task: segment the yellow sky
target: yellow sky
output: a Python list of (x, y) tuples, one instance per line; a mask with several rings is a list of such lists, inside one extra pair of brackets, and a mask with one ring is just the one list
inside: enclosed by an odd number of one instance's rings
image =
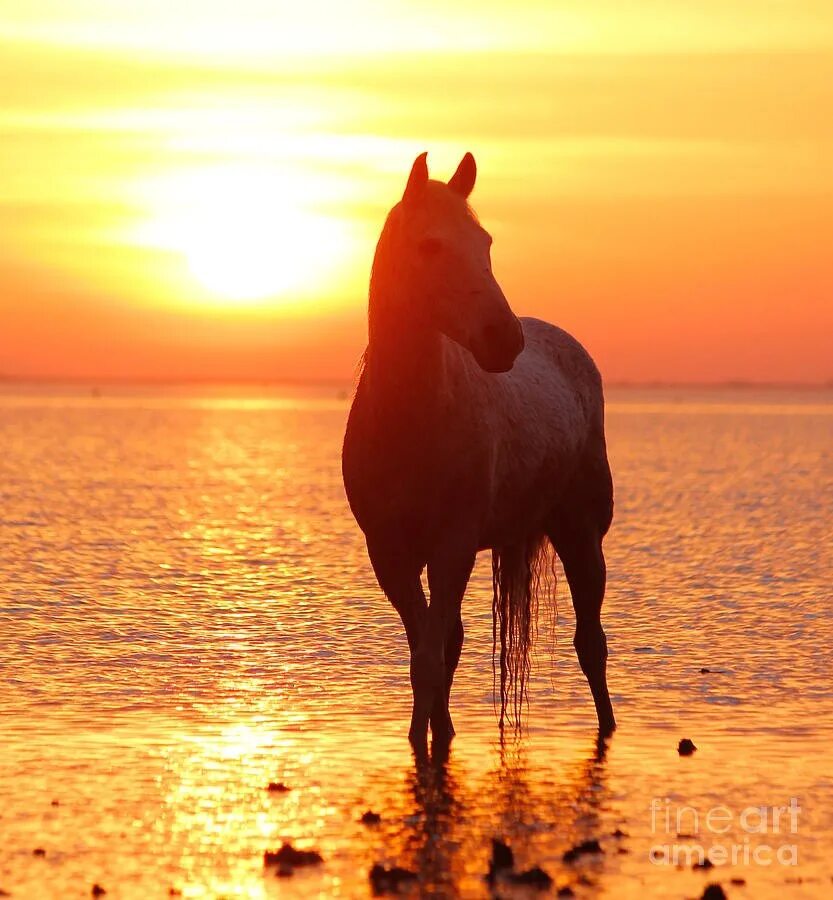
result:
[(829, 2), (581, 2), (384, 2), (85, 2), (5, 3), (0, 6), (0, 373), (42, 376), (348, 378), (363, 345), (366, 286), (372, 250), (386, 211), (398, 197), (414, 155), (428, 149), (432, 172), (447, 178), (466, 149), (475, 152), (481, 172), (472, 202), (494, 237), (495, 270), (516, 312), (555, 320), (585, 342), (611, 380), (827, 380), (833, 373), (833, 17)]

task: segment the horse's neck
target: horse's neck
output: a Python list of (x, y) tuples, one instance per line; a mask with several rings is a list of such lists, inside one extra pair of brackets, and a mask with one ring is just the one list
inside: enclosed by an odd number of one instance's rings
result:
[(386, 416), (417, 418), (432, 412), (446, 392), (449, 360), (445, 342), (440, 333), (405, 323), (392, 311), (387, 314), (375, 310), (371, 312), (370, 335), (365, 364), (364, 385), (370, 401), (377, 413)]

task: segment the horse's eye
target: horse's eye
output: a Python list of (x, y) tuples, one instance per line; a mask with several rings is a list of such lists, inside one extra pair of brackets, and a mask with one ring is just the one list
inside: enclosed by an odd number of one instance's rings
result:
[(418, 245), (418, 249), (421, 255), (425, 257), (432, 257), (437, 255), (443, 248), (443, 244), (441, 240), (437, 238), (429, 237), (420, 241)]

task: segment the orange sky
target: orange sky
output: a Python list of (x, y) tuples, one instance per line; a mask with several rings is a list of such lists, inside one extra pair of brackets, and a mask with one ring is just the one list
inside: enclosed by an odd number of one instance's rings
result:
[(349, 378), (364, 344), (366, 287), (373, 247), (387, 209), (398, 199), (414, 155), (427, 149), (433, 175), (447, 178), (466, 149), (475, 152), (481, 174), (471, 202), (494, 237), (494, 269), (516, 312), (549, 318), (576, 334), (592, 351), (609, 381), (823, 381), (833, 378), (833, 17), (829, 0), (749, 3), (740, 0), (622, 3), (617, 0), (490, 2), (266, 2), (43, 0), (36, 4), (8, 0), (0, 13), (0, 374), (39, 377)]

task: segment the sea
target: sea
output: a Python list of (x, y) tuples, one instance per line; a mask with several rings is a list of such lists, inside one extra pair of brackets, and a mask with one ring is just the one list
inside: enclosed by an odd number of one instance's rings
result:
[[(610, 387), (607, 392), (607, 437), (615, 484), (615, 522), (605, 542), (609, 581), (603, 615), (610, 649), (609, 680), (620, 729), (603, 745), (596, 740), (593, 704), (572, 647), (574, 620), (566, 580), (558, 579), (552, 614), (542, 614), (522, 731), (500, 734), (495, 707), (489, 557), (480, 557), (462, 608), (467, 638), (451, 699), (457, 735), (448, 754), (415, 757), (406, 739), (410, 704), (407, 645), (398, 619), (377, 585), (341, 485), (340, 450), (351, 386), (5, 384), (0, 385), (0, 897), (89, 898), (97, 885), (108, 898), (365, 898), (373, 896), (372, 866), (399, 866), (415, 876), (400, 883), (401, 897), (701, 897), (710, 883), (739, 898), (831, 897), (833, 886), (833, 389), (726, 387)], [(263, 862), (284, 843), (320, 853), (322, 862), (287, 870)], [(515, 867), (488, 881), (494, 839), (511, 846)], [(517, 877), (537, 866), (549, 875), (550, 887), (528, 887)], [(677, 750), (684, 738), (697, 748), (687, 756)]]

